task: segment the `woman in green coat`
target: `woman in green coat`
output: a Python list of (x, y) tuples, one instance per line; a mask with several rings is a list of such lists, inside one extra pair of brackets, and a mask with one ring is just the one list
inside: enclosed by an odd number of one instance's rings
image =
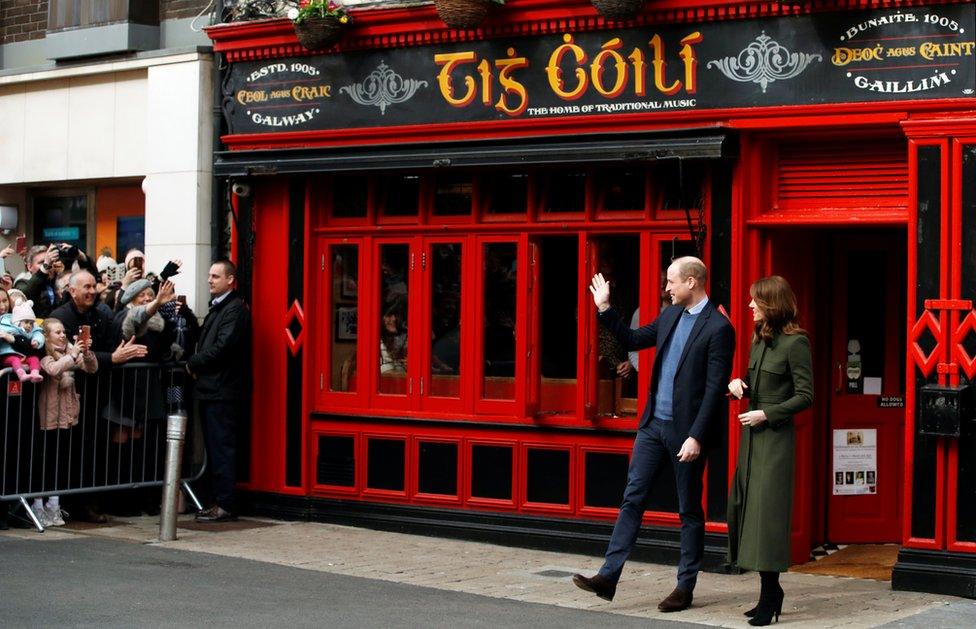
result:
[(766, 626), (781, 613), (784, 594), (779, 582), (779, 574), (789, 568), (794, 472), (794, 437), (793, 416), (813, 404), (812, 366), (810, 344), (805, 332), (797, 324), (797, 307), (794, 293), (784, 277), (772, 276), (757, 281), (750, 287), (751, 303), (755, 330), (751, 347), (748, 372), (744, 379), (735, 378), (727, 387), (735, 398), (749, 397), (748, 411), (737, 416), (742, 426), (737, 465), (728, 506), (729, 565), (761, 573), (761, 590), (758, 605), (745, 613), (751, 625)]

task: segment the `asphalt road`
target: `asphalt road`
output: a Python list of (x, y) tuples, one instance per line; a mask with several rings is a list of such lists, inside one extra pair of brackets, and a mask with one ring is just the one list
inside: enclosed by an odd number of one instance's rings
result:
[(649, 622), (645, 619), (541, 605), (339, 575), (234, 558), (169, 549), (133, 543), (79, 536), (69, 540), (34, 541), (0, 537), (0, 626), (165, 627), (226, 626), (243, 627), (531, 627), (535, 629), (599, 626), (630, 627), (692, 627), (697, 625), (678, 622)]

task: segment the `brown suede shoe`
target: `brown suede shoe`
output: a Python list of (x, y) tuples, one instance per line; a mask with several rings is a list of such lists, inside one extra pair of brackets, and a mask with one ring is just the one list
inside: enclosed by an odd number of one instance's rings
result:
[(658, 610), (664, 613), (676, 612), (684, 610), (690, 607), (693, 599), (692, 592), (683, 590), (679, 588), (675, 588), (671, 594), (659, 603)]
[(573, 583), (578, 587), (586, 591), (594, 593), (600, 598), (611, 602), (615, 594), (616, 584), (598, 573), (592, 577), (588, 577), (578, 574), (573, 574)]

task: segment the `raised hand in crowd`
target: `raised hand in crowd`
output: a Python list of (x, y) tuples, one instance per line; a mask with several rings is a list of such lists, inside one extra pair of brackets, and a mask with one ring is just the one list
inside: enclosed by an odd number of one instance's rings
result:
[(597, 273), (592, 279), (589, 289), (593, 296), (594, 303), (601, 312), (604, 311), (610, 307), (610, 283), (604, 279), (602, 273)]
[(55, 261), (59, 260), (60, 256), (58, 248), (56, 244), (50, 244), (45, 255), (44, 264), (45, 267), (50, 270)]
[(11, 245), (9, 245), (1, 250), (0, 251), (0, 259), (4, 259), (15, 253), (15, 248)]
[(111, 360), (113, 364), (121, 364), (137, 358), (145, 357), (147, 353), (147, 346), (135, 343), (135, 336), (126, 341), (122, 341), (116, 349), (111, 355)]

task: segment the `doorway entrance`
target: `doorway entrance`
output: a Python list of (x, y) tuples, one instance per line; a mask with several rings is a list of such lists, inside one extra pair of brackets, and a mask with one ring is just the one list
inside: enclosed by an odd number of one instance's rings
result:
[(899, 543), (902, 537), (900, 516), (904, 481), (905, 378), (907, 290), (907, 237), (904, 229), (853, 229), (821, 228), (768, 230), (764, 271), (785, 276), (796, 292), (801, 314), (801, 324), (810, 334), (815, 367), (815, 407), (796, 417), (796, 464), (793, 524), (793, 563), (806, 562), (811, 549), (822, 544)]

